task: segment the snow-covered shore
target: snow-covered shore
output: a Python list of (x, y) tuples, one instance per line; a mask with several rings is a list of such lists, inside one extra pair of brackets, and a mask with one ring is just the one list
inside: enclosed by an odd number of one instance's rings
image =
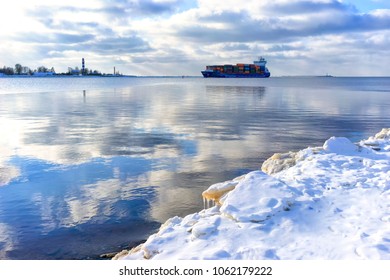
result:
[(215, 205), (206, 209), (183, 218), (175, 217), (165, 222), (157, 233), (149, 237), (146, 242), (128, 252), (124, 250), (113, 259), (285, 259), (390, 259), (390, 129), (384, 129), (374, 136), (355, 144), (343, 137), (333, 137), (327, 140), (322, 147), (309, 148), (296, 152), (275, 155), (263, 163), (261, 171), (256, 171), (232, 180), (210, 186), (203, 194), (205, 205)]

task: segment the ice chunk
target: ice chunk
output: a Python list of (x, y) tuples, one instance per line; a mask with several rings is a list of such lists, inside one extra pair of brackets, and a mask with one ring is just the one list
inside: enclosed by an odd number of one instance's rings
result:
[(239, 182), (243, 177), (239, 177), (229, 181), (228, 181), (211, 185), (207, 190), (205, 190), (202, 194), (204, 201), (204, 207), (209, 209), (210, 205), (210, 201), (214, 201), (213, 202), (218, 205), (221, 205), (221, 198), (227, 193), (234, 189)]
[(273, 174), (294, 166), (296, 163), (296, 157), (297, 153), (295, 152), (290, 152), (286, 153), (277, 153), (265, 161), (262, 165), (261, 170), (268, 174)]
[(360, 145), (363, 146), (369, 147), (374, 150), (377, 151), (385, 150), (386, 151), (390, 150), (390, 147), (388, 141), (390, 138), (390, 128), (383, 128), (381, 131), (374, 136), (372, 136), (365, 140), (360, 141)]
[(343, 155), (352, 154), (356, 153), (358, 150), (358, 146), (352, 143), (348, 138), (342, 137), (332, 137), (326, 141), (323, 146), (323, 148), (326, 152), (330, 153), (334, 153)]
[(265, 220), (277, 212), (288, 208), (293, 202), (297, 191), (277, 179), (259, 171), (248, 173), (243, 180), (237, 185), (235, 189), (228, 194), (220, 210), (225, 215), (232, 218), (237, 221), (242, 222), (260, 222)]
[(374, 138), (377, 139), (390, 139), (390, 128), (383, 128), (380, 132), (376, 134)]
[(317, 153), (321, 148), (308, 148), (301, 151), (296, 152), (280, 153), (276, 153), (262, 164), (261, 170), (269, 175), (274, 174), (287, 169), (296, 165), (300, 161), (304, 159), (313, 154)]

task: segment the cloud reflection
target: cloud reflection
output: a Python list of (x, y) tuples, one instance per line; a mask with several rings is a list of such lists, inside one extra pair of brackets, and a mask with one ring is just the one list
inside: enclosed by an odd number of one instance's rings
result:
[[(353, 100), (349, 91), (338, 86), (326, 91), (319, 80), (308, 87), (304, 78), (293, 86), (284, 84), (287, 79), (275, 79), (268, 81), (227, 82), (193, 79), (186, 81), (155, 79), (138, 80), (136, 85), (113, 90), (94, 90), (2, 95), (0, 124), (3, 131), (0, 149), (0, 217), (1, 233), (14, 232), (13, 238), (7, 237), (5, 243), (0, 240), (0, 253), (6, 259), (6, 248), (18, 251), (20, 246), (26, 247), (32, 239), (55, 240), (60, 237), (77, 236), (75, 240), (65, 240), (58, 252), (50, 252), (52, 258), (74, 256), (74, 252), (61, 252), (78, 244), (90, 248), (96, 246), (96, 240), (108, 239), (105, 235), (112, 235), (111, 243), (120, 238), (135, 241), (143, 239), (146, 230), (151, 231), (158, 226), (155, 222), (163, 222), (169, 217), (199, 210), (202, 206), (200, 193), (211, 184), (229, 179), (260, 167), (263, 160), (275, 152), (300, 149), (310, 145), (320, 144), (336, 132), (348, 137), (355, 132), (371, 134), (379, 129), (386, 120), (389, 103), (384, 93), (368, 99), (366, 94), (355, 92)], [(48, 241), (41, 241), (43, 246), (54, 246)]]
[(17, 242), (16, 237), (15, 239), (15, 234), (12, 230), (11, 226), (5, 223), (0, 223), (0, 260), (2, 259), (6, 259), (7, 257), (7, 252), (14, 250), (14, 246)]

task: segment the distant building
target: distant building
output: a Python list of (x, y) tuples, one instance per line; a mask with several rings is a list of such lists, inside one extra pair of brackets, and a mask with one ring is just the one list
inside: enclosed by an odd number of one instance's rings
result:
[(41, 77), (54, 76), (55, 74), (55, 72), (48, 71), (50, 72), (35, 72), (34, 71), (33, 76)]
[(70, 67), (68, 67), (68, 74), (77, 76), (81, 74), (81, 72), (77, 66), (75, 69), (74, 69)]

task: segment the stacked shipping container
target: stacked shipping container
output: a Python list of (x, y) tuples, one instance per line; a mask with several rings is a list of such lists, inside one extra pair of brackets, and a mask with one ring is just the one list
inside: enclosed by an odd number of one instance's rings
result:
[(231, 65), (228, 64), (224, 65), (215, 65), (207, 66), (206, 69), (209, 70), (217, 71), (221, 73), (234, 74), (255, 74), (255, 73), (259, 74), (263, 74), (265, 71), (265, 66), (260, 66), (253, 64), (241, 64)]

